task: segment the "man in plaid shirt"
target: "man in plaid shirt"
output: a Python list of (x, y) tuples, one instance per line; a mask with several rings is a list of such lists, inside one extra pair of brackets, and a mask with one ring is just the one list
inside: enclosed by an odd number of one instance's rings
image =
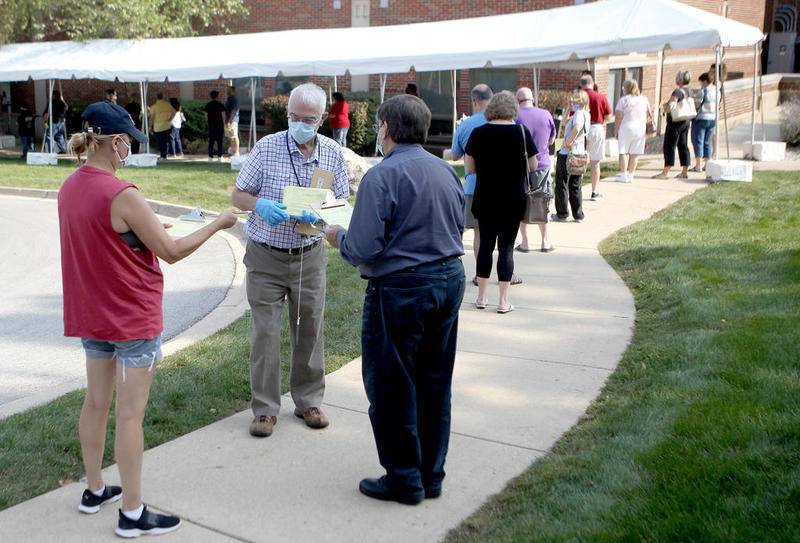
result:
[(238, 175), (231, 202), (240, 209), (252, 211), (245, 227), (249, 237), (244, 262), (247, 269), (246, 289), (252, 317), (250, 362), (253, 421), (250, 426), (251, 435), (262, 438), (271, 435), (280, 407), (280, 337), (281, 317), (285, 300), (289, 301), (291, 353), (291, 391), (296, 414), (311, 428), (324, 428), (330, 423), (320, 408), (324, 391), (324, 341), (323, 328), (327, 257), (321, 234), (302, 236), (297, 233), (298, 223), (314, 224), (318, 218), (307, 209), (298, 217), (289, 217), (282, 202), (284, 189), (288, 186), (309, 187), (313, 173), (318, 168), (332, 173), (334, 179), (331, 189), (338, 200), (350, 196), (346, 166), (341, 148), (334, 140), (316, 133), (325, 119), (326, 94), (321, 88), (311, 83), (298, 86), (292, 91), (287, 108), (290, 129), (264, 137), (257, 142)]

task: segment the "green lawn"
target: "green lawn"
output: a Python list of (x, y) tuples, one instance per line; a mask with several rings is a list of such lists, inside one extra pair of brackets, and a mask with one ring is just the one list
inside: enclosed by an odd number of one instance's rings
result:
[[(166, 358), (160, 366), (151, 394), (145, 425), (145, 448), (153, 447), (247, 408), (249, 400), (249, 335), (250, 317), (246, 315), (227, 328), (207, 339)], [(0, 421), (0, 510), (58, 487), (61, 482), (75, 480), (83, 475), (77, 427), (84, 391), (74, 391), (52, 402)], [(125, 169), (122, 177), (137, 183), (146, 197), (216, 209), (229, 207), (229, 188), (235, 177), (228, 164), (162, 164), (156, 169)], [(325, 329), (326, 372), (334, 371), (360, 354), (361, 309), (364, 285), (355, 269), (345, 263), (329, 246)], [(18, 161), (0, 160), (0, 172), (5, 186), (57, 188), (74, 167), (27, 167)], [(288, 389), (288, 318), (284, 313), (282, 354), (284, 391)], [(107, 439), (106, 461), (111, 463), (114, 437), (113, 409)]]
[[(144, 195), (150, 199), (195, 206), (199, 205), (206, 209), (219, 211), (231, 207), (230, 194), (235, 182), (237, 172), (230, 170), (230, 163), (186, 162), (182, 163), (166, 161), (155, 168), (124, 168), (118, 172), (119, 177), (137, 185)], [(3, 175), (0, 186), (52, 189), (58, 189), (66, 178), (73, 172), (76, 166), (73, 162), (61, 160), (58, 166), (28, 166), (20, 159), (0, 158), (0, 171)]]
[(447, 542), (614, 542), (618, 541), (777, 542), (800, 540), (800, 197), (800, 184), (795, 173), (760, 173), (752, 184), (724, 183), (698, 192), (651, 219), (623, 230), (601, 244), (601, 251), (635, 294), (637, 315), (633, 341), (601, 394), (578, 424), (557, 442), (552, 453), (542, 458), (447, 537)]

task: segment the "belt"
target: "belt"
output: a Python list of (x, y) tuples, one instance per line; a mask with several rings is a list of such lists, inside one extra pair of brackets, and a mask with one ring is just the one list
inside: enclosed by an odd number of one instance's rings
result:
[(316, 247), (321, 243), (321, 238), (309, 245), (300, 247), (292, 248), (285, 248), (275, 247), (262, 242), (253, 241), (258, 245), (264, 248), (269, 250), (291, 255), (300, 254), (301, 250), (306, 251), (310, 250)]
[(601, 122), (599, 123), (591, 123), (592, 126), (596, 126), (604, 124)]

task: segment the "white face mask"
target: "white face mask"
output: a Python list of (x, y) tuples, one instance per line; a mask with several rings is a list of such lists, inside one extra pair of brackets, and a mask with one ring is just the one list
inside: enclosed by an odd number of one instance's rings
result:
[(127, 152), (124, 158), (121, 157), (116, 146), (115, 146), (114, 150), (117, 158), (120, 164), (120, 167), (125, 167), (127, 164), (131, 156), (131, 145), (127, 143), (124, 139), (120, 138), (120, 140), (127, 148)]
[(382, 142), (385, 137), (385, 133), (382, 135), (381, 131), (385, 125), (385, 123), (382, 123), (378, 130), (377, 134), (376, 147), (376, 152), (381, 156), (385, 155), (384, 154), (382, 146)]

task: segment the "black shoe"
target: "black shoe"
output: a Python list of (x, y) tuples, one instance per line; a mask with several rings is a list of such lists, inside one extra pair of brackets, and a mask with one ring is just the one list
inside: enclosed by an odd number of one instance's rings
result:
[(478, 286), (478, 283), (477, 276), (474, 276), (472, 279), (472, 283), (474, 286)]
[(550, 219), (554, 222), (559, 222), (564, 223), (568, 221), (567, 217), (561, 217), (556, 214), (552, 214)]
[(440, 497), (442, 492), (441, 487), (430, 487), (425, 489), (425, 499), (435, 499)]
[(119, 486), (112, 486), (106, 485), (104, 492), (101, 496), (98, 497), (87, 488), (83, 494), (78, 508), (80, 512), (87, 514), (93, 514), (98, 513), (102, 505), (118, 501), (121, 498), (122, 490)]
[(408, 505), (416, 505), (423, 501), (426, 492), (422, 491), (410, 494), (397, 492), (387, 487), (385, 481), (385, 476), (378, 479), (370, 478), (363, 479), (358, 486), (361, 493), (373, 498), (386, 501), (394, 501)]
[(181, 526), (181, 521), (178, 517), (153, 513), (147, 510), (146, 505), (139, 520), (133, 521), (123, 514), (121, 510), (119, 512), (118, 526), (115, 531), (116, 535), (125, 538), (134, 538), (144, 535), (159, 535), (168, 533), (176, 530)]

